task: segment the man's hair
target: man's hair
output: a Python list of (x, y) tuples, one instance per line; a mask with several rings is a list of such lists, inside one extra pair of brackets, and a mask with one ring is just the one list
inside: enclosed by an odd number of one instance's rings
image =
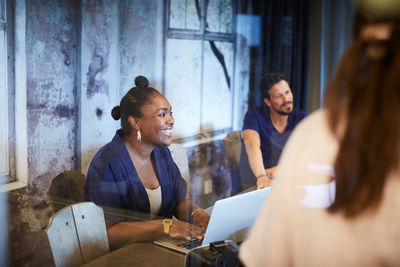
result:
[(270, 96), (269, 91), (273, 85), (277, 84), (278, 83), (283, 80), (284, 81), (288, 82), (287, 78), (282, 74), (278, 73), (268, 73), (263, 76), (260, 82), (260, 88), (262, 95), (263, 99), (268, 98), (266, 99), (270, 99)]

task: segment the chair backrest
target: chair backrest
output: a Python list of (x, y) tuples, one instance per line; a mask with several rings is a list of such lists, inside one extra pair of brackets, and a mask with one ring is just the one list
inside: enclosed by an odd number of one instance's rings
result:
[(72, 204), (82, 202), (84, 201), (84, 187), (86, 179), (84, 175), (79, 171), (74, 170), (70, 170), (62, 173), (53, 178), (50, 184), (48, 195), (50, 204), (54, 213), (65, 207)]
[(92, 202), (82, 202), (65, 207), (52, 216), (48, 225), (45, 230), (54, 261), (55, 266), (79, 266), (103, 255), (109, 252), (109, 247), (103, 211), (103, 209)]
[(223, 141), (224, 141), (225, 150), (228, 161), (228, 163), (233, 164), (237, 166), (239, 165), (241, 152), (242, 148), (242, 140), (241, 131), (234, 131), (227, 134)]
[(181, 174), (185, 181), (186, 181), (189, 194), (191, 195), (191, 186), (190, 175), (188, 159), (187, 152), (184, 146), (180, 144), (176, 143), (172, 143), (169, 147), (172, 157), (176, 164)]
[(242, 135), (242, 131), (231, 131), (224, 139), (224, 143), (225, 151), (229, 167), (231, 172), (232, 184), (232, 195), (242, 191), (254, 186), (256, 183), (256, 179), (250, 168), (247, 155), (244, 144)]

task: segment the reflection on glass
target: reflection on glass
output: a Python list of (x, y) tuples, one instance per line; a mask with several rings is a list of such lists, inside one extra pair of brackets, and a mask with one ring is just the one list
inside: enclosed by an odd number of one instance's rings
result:
[(232, 33), (233, 17), (233, 13), (232, 0), (217, 0), (208, 2), (207, 11), (206, 27), (208, 32), (228, 33)]
[(170, 3), (169, 24), (169, 28), (185, 30), (200, 30), (200, 22), (198, 14), (196, 8), (195, 1), (177, 0), (171, 0)]

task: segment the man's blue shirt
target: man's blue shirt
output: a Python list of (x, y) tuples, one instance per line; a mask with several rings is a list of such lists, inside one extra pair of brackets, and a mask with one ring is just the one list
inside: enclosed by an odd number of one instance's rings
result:
[(280, 155), (285, 144), (291, 133), (295, 127), (303, 118), (307, 116), (307, 113), (301, 110), (295, 108), (292, 113), (288, 117), (288, 123), (283, 133), (279, 133), (274, 127), (271, 121), (270, 117), (269, 108), (264, 106), (262, 107), (257, 107), (249, 109), (246, 114), (244, 119), (243, 130), (250, 129), (255, 131), (259, 133), (260, 137), (260, 146), (262, 154), (264, 166), (266, 168), (270, 168), (277, 165), (279, 160)]
[[(92, 201), (101, 206), (115, 208), (140, 212), (150, 214), (150, 205), (148, 197), (144, 187), (138, 175), (131, 159), (128, 151), (121, 137), (123, 134), (122, 130), (118, 130), (111, 142), (107, 144), (98, 151), (91, 163), (88, 172), (85, 186), (84, 201)], [(179, 203), (185, 199), (187, 190), (186, 183), (182, 177), (167, 147), (158, 146), (153, 149), (152, 156), (155, 163), (155, 169), (160, 183), (162, 194), (162, 207), (159, 215), (165, 217), (172, 217), (175, 208)], [(105, 213), (107, 219), (115, 222), (119, 220)]]

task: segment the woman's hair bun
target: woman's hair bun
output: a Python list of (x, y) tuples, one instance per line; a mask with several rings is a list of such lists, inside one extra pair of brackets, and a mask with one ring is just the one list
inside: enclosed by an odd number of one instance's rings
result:
[(148, 87), (149, 83), (148, 79), (146, 77), (142, 76), (137, 76), (135, 79), (135, 83), (136, 87), (143, 88)]
[(119, 120), (121, 117), (120, 106), (116, 106), (112, 109), (111, 114), (114, 120)]

